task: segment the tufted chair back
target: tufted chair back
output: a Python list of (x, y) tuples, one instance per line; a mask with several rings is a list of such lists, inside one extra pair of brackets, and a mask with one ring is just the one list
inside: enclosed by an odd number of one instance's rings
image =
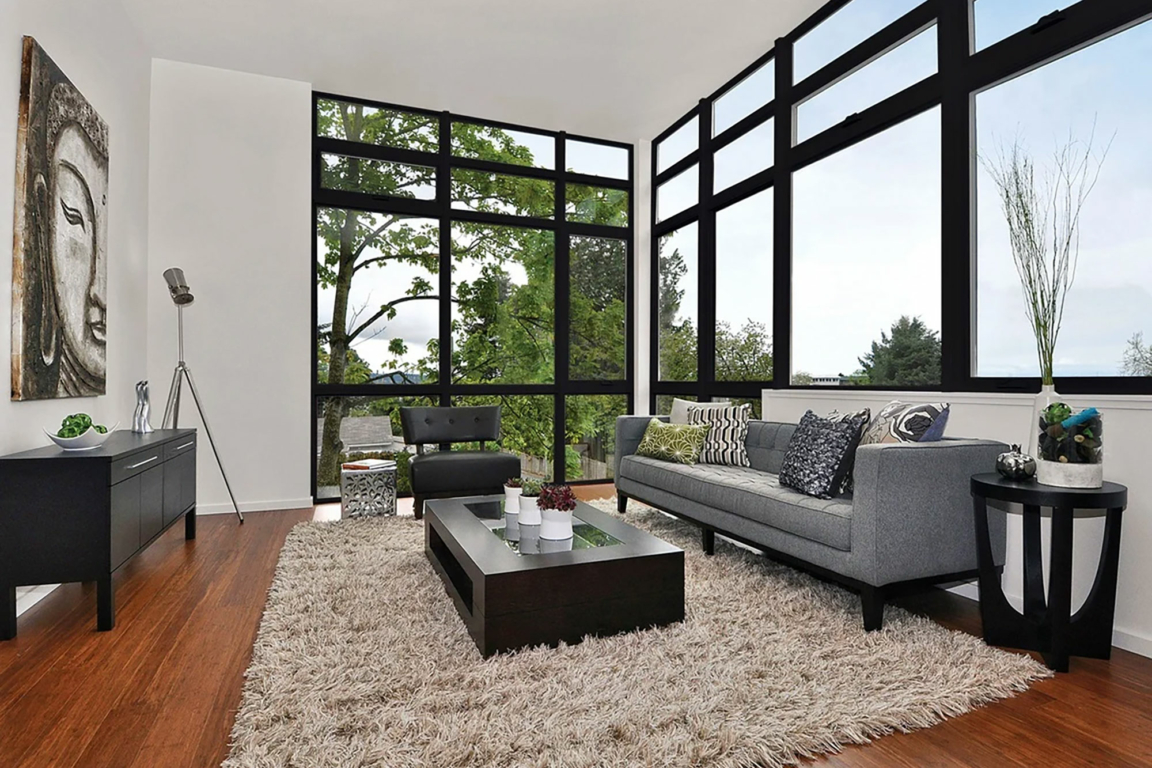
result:
[(416, 445), (419, 451), (424, 444), (442, 444), (472, 442), (498, 441), (500, 437), (501, 406), (446, 407), (403, 407), (399, 410), (404, 440), (409, 444)]

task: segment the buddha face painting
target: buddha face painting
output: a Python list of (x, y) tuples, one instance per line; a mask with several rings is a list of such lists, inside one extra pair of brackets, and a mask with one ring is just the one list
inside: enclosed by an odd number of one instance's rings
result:
[(20, 111), (13, 291), (13, 400), (100, 395), (105, 394), (107, 329), (107, 254), (108, 132), (106, 124), (33, 39), (25, 37)]

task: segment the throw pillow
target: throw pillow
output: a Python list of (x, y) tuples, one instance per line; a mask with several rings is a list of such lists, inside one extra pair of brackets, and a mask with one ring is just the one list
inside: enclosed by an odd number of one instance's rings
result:
[(917, 442), (928, 442), (942, 439), (949, 415), (950, 404), (946, 403), (928, 403), (914, 404), (897, 401), (892, 401), (883, 408), (865, 431), (861, 441), (862, 445), (882, 443)]
[(637, 455), (644, 456), (664, 461), (671, 461), (690, 465), (696, 463), (702, 446), (710, 428), (706, 426), (668, 424), (654, 418), (650, 422), (636, 451)]
[(791, 488), (807, 495), (829, 500), (839, 488), (847, 471), (849, 456), (854, 453), (860, 438), (862, 420), (832, 421), (819, 417), (809, 409), (801, 419), (788, 444), (779, 476), (779, 485)]
[(690, 407), (703, 408), (715, 408), (724, 407), (730, 405), (730, 401), (716, 401), (704, 403), (699, 403), (674, 397), (669, 420), (673, 424), (688, 424), (688, 410)]
[[(871, 418), (871, 410), (867, 407), (854, 412), (840, 413), (837, 409), (830, 412), (826, 418), (831, 421), (840, 421), (859, 420), (861, 424), (861, 437), (868, 426)], [(847, 471), (838, 491), (839, 494), (851, 493), (854, 489), (854, 479), (853, 474), (855, 453), (853, 449), (849, 455)]]
[(699, 463), (745, 467), (749, 467), (750, 463), (745, 444), (748, 432), (751, 408), (749, 404), (715, 408), (689, 407), (688, 412), (689, 423), (693, 425), (709, 425), (710, 429), (705, 440), (699, 456)]

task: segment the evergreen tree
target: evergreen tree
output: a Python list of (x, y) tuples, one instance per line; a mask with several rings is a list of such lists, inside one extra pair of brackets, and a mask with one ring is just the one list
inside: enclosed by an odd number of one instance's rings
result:
[(891, 333), (882, 332), (880, 341), (872, 343), (871, 351), (859, 359), (862, 374), (870, 384), (881, 386), (918, 386), (939, 384), (941, 372), (941, 344), (937, 333), (929, 329), (920, 318), (902, 317), (891, 327)]

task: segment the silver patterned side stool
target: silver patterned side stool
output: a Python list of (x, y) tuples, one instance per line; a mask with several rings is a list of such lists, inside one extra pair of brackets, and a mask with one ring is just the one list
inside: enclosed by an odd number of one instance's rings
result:
[(341, 471), (341, 519), (374, 516), (395, 516), (397, 509), (397, 466), (395, 461), (383, 461), (368, 468), (350, 468), (346, 465)]

